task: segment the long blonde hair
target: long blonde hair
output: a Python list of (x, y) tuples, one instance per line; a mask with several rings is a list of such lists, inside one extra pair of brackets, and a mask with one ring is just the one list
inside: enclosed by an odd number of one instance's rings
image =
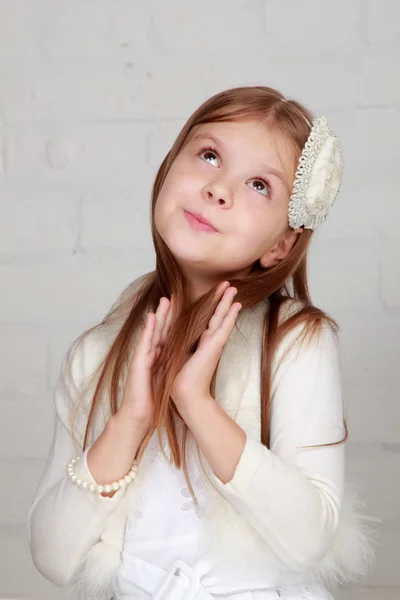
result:
[[(83, 444), (85, 450), (96, 411), (104, 394), (109, 400), (109, 414), (115, 414), (118, 408), (118, 391), (128, 366), (128, 357), (134, 335), (143, 324), (143, 317), (147, 310), (155, 311), (162, 296), (176, 299), (176, 317), (154, 371), (155, 385), (154, 394), (155, 410), (153, 424), (141, 447), (142, 453), (155, 428), (160, 436), (163, 430), (166, 434), (173, 464), (178, 468), (183, 468), (187, 482), (193, 494), (187, 471), (186, 456), (186, 444), (188, 429), (175, 407), (170, 395), (174, 379), (186, 354), (195, 350), (198, 341), (215, 310), (217, 302), (214, 298), (215, 287), (193, 302), (190, 296), (188, 285), (174, 257), (156, 229), (154, 222), (154, 213), (157, 199), (167, 174), (193, 127), (204, 123), (230, 121), (255, 118), (291, 142), (297, 159), (309, 135), (309, 127), (303, 116), (311, 122), (314, 116), (296, 100), (285, 100), (281, 93), (269, 87), (250, 86), (230, 89), (217, 94), (206, 101), (192, 114), (180, 132), (157, 172), (152, 192), (151, 217), (151, 231), (156, 254), (156, 269), (143, 278), (139, 291), (124, 298), (124, 305), (127, 309), (123, 322), (98, 371), (98, 380), (89, 411)], [(310, 339), (321, 330), (321, 325), (328, 323), (336, 334), (338, 327), (334, 320), (321, 310), (312, 305), (307, 282), (307, 251), (313, 234), (312, 230), (304, 230), (286, 258), (266, 272), (257, 260), (245, 278), (228, 280), (238, 290), (235, 300), (245, 309), (267, 300), (269, 305), (264, 324), (261, 368), (261, 440), (268, 448), (270, 440), (270, 419), (271, 367), (274, 353), (280, 341), (291, 329), (303, 322), (302, 337)], [(300, 300), (301, 309), (281, 323), (279, 316), (281, 307), (293, 298)], [(79, 341), (94, 329), (106, 326), (122, 310), (119, 302), (106, 316), (101, 323), (87, 330), (79, 337)], [(174, 416), (179, 418), (183, 433), (182, 443), (179, 443)], [(346, 435), (342, 440), (324, 445), (342, 444), (348, 437), (347, 425), (344, 419)], [(215, 393), (216, 370), (211, 381), (211, 393)]]

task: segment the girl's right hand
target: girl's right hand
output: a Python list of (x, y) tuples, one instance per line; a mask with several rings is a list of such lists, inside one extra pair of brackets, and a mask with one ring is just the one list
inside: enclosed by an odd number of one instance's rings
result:
[(154, 412), (154, 406), (152, 380), (152, 368), (157, 360), (171, 325), (173, 309), (173, 298), (161, 297), (156, 313), (150, 311), (146, 317), (145, 325), (134, 351), (125, 385), (122, 402), (115, 416), (122, 416), (131, 420), (133, 424), (142, 430), (146, 430), (150, 427)]

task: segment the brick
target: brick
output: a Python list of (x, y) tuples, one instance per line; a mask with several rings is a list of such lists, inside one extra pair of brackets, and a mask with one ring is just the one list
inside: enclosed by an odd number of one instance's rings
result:
[(283, 3), (278, 0), (269, 0), (264, 2), (265, 12), (264, 18), (266, 38), (268, 42), (268, 56), (286, 53), (293, 59), (306, 56), (314, 57), (317, 51), (319, 56), (333, 55), (350, 57), (351, 53), (358, 50), (362, 38), (361, 19), (361, 9), (359, 3), (349, 3), (343, 0), (330, 4), (322, 3), (317, 0), (306, 0), (301, 3), (291, 0)]
[(0, 476), (3, 481), (9, 482), (0, 496), (0, 528), (9, 525), (25, 524), (30, 506), (44, 468), (45, 461), (14, 458), (0, 458)]
[[(386, 192), (382, 186), (382, 182), (391, 186), (397, 181), (398, 163), (397, 155), (398, 149), (398, 140), (400, 136), (400, 114), (397, 109), (386, 107), (368, 107), (356, 109), (343, 109), (327, 108), (324, 113), (333, 130), (342, 142), (345, 165), (344, 177), (349, 185), (355, 186), (360, 184), (366, 186), (370, 182), (373, 187), (375, 181), (381, 185), (380, 197), (376, 199), (377, 203)], [(387, 136), (387, 131), (391, 131), (391, 135)]]
[(400, 60), (398, 56), (398, 48), (396, 44), (392, 45), (393, 46), (380, 48), (372, 47), (368, 49), (363, 57), (363, 61), (360, 80), (359, 104), (363, 106), (396, 106), (399, 104), (400, 92), (400, 83), (398, 75), (400, 68)]
[(0, 175), (2, 179), (5, 175), (6, 171), (6, 165), (7, 157), (6, 150), (5, 135), (6, 128), (3, 126), (1, 110), (0, 108)]
[(170, 150), (174, 142), (185, 123), (185, 120), (177, 120), (167, 121), (157, 120), (150, 124), (148, 128), (149, 132), (148, 139), (148, 156), (147, 161), (150, 166), (154, 169), (155, 173), (160, 166), (166, 155)]
[(379, 290), (382, 301), (385, 307), (389, 309), (400, 309), (400, 272), (399, 268), (400, 254), (400, 237), (394, 237), (392, 238), (385, 238), (381, 240), (381, 251), (379, 259)]
[[(346, 88), (350, 102), (356, 99), (357, 87), (355, 66), (328, 57), (321, 63), (314, 58), (304, 62), (301, 69), (290, 60), (279, 57), (267, 64), (262, 53), (249, 63), (248, 55), (240, 55), (233, 63), (231, 57), (223, 56), (213, 57), (212, 62), (207, 56), (182, 54), (174, 55), (149, 55), (145, 59), (130, 66), (106, 63), (102, 65), (81, 63), (42, 64), (31, 74), (4, 74), (3, 110), (5, 122), (10, 125), (29, 122), (30, 119), (54, 122), (61, 121), (92, 121), (111, 120), (115, 121), (165, 119), (185, 119), (208, 97), (229, 87), (260, 84), (260, 73), (264, 73), (261, 83), (277, 87), (289, 95), (301, 98), (305, 103), (320, 109), (341, 106), (340, 88)], [(327, 85), (319, 87), (311, 94), (317, 72), (325, 76), (328, 71)], [(178, 75), (181, 81), (185, 81), (184, 94), (179, 94), (171, 85)]]
[(346, 377), (395, 377), (398, 373), (398, 333), (400, 325), (400, 316), (392, 315), (376, 309), (371, 310), (361, 307), (357, 312), (356, 308), (353, 312), (348, 311), (335, 315), (342, 327), (341, 336), (341, 348), (343, 359), (343, 366)]
[[(250, 65), (247, 54), (242, 54), (234, 61), (220, 59), (219, 63), (213, 64), (209, 71), (209, 79), (212, 84), (211, 92), (215, 93), (227, 88), (244, 85), (258, 85), (263, 84), (277, 89), (283, 93), (285, 97), (297, 99), (317, 115), (331, 108), (343, 107), (343, 89), (346, 89), (346, 98), (349, 105), (355, 103), (358, 96), (358, 85), (357, 75), (359, 67), (356, 61), (344, 61), (336, 56), (321, 55), (315, 56), (315, 52), (310, 57), (301, 57), (301, 51), (295, 62), (291, 53), (286, 53), (279, 48), (269, 48), (260, 56), (255, 57)], [(324, 79), (324, 85), (316, 86), (315, 81)], [(272, 59), (266, 62), (265, 55), (272, 55)]]
[[(348, 422), (349, 428), (349, 436), (346, 449), (347, 472), (350, 478), (358, 479), (362, 484), (362, 496), (366, 503), (365, 513), (374, 517), (389, 521), (397, 521), (400, 517), (400, 444), (373, 443), (373, 439), (365, 436), (363, 443), (358, 443), (354, 436), (354, 432), (357, 428), (357, 421), (349, 416)], [(379, 524), (378, 528), (384, 532), (385, 528)], [(377, 409), (374, 413), (377, 421)], [(383, 490), (390, 491), (382, 494)]]
[(400, 42), (400, 36), (398, 24), (400, 16), (399, 11), (399, 6), (397, 0), (371, 0), (367, 0), (364, 4), (366, 31), (366, 37), (368, 42), (373, 43), (377, 43)]
[(49, 451), (54, 427), (54, 414), (53, 403), (51, 393), (37, 397), (32, 397), (30, 401), (3, 402), (1, 406), (0, 435), (0, 456), (4, 459), (14, 459), (18, 458), (29, 459), (42, 459), (46, 457)]
[[(3, 320), (11, 323), (28, 322), (35, 324), (60, 324), (78, 320), (93, 324), (102, 320), (111, 305), (124, 288), (139, 275), (153, 269), (146, 256), (137, 256), (134, 262), (130, 253), (116, 253), (110, 257), (105, 253), (92, 258), (72, 257), (34, 265), (24, 264), (13, 266), (0, 265), (0, 277), (5, 290), (0, 297), (0, 308)], [(26, 293), (29, 289), (29, 300)]]
[[(317, 232), (310, 249), (309, 274), (310, 288), (314, 303), (328, 311), (335, 317), (344, 314), (360, 314), (360, 310), (379, 309), (381, 305), (378, 292), (378, 272), (376, 252), (377, 244), (374, 239), (362, 239), (356, 240), (352, 238), (334, 239), (325, 237), (326, 231), (322, 228)], [(351, 290), (351, 293), (344, 293), (344, 290)]]
[[(154, 38), (158, 49), (166, 53), (189, 54), (200, 53), (212, 60), (218, 55), (222, 54), (230, 56), (243, 53), (243, 47), (248, 55), (255, 54), (263, 51), (265, 47), (264, 42), (265, 34), (263, 26), (263, 13), (261, 3), (253, 0), (220, 0), (217, 4), (211, 0), (206, 0), (200, 3), (175, 2), (175, 6), (172, 10), (171, 4), (158, 1), (156, 8), (152, 13), (150, 35)], [(180, 28), (177, 36), (177, 11), (181, 22), (187, 25)], [(199, 34), (193, 35), (194, 30)]]
[(46, 56), (52, 59), (82, 59), (86, 61), (100, 59), (109, 61), (113, 59), (123, 61), (136, 61), (140, 55), (149, 49), (148, 38), (148, 12), (145, 5), (127, 0), (119, 0), (115, 3), (108, 0), (96, 0), (96, 11), (91, 3), (83, 3), (78, 0), (59, 0), (56, 8), (48, 4), (42, 15), (41, 42)]
[(20, 324), (0, 323), (0, 338), (3, 342), (0, 346), (0, 399), (12, 409), (14, 400), (25, 398), (25, 400), (33, 396), (39, 396), (45, 393), (47, 388), (47, 371), (48, 351), (47, 346), (48, 342), (47, 335), (40, 326), (36, 326), (29, 324)]
[(5, 141), (7, 150), (7, 173), (10, 178), (15, 179), (30, 177), (40, 179), (50, 183), (61, 183), (72, 188), (82, 184), (92, 184), (100, 182), (118, 182), (132, 185), (148, 169), (146, 163), (147, 141), (147, 128), (145, 123), (134, 123), (64, 124), (45, 123), (32, 127), (10, 127)]
[(81, 62), (47, 63), (40, 63), (34, 71), (26, 73), (20, 70), (12, 74), (0, 71), (3, 81), (4, 90), (2, 100), (4, 120), (8, 124), (27, 123), (38, 120), (49, 121), (85, 121), (118, 120), (143, 118), (146, 113), (142, 104), (142, 110), (137, 110), (140, 105), (141, 91), (146, 79), (145, 65), (141, 62), (118, 65), (107, 63), (89, 63)]
[[(153, 181), (153, 175), (147, 178), (144, 172), (137, 182), (134, 189), (127, 187), (123, 189), (93, 189), (83, 195), (81, 247), (85, 249), (108, 248), (112, 250), (150, 254), (154, 248), (151, 237), (150, 220), (151, 189)], [(138, 197), (142, 200), (141, 204), (137, 202)]]
[(320, 238), (350, 239), (370, 240), (372, 245), (377, 238), (389, 236), (396, 237), (398, 230), (398, 223), (400, 219), (400, 203), (394, 203), (393, 199), (397, 193), (397, 185), (395, 178), (383, 180), (379, 177), (364, 178), (362, 181), (352, 182), (352, 165), (346, 160), (345, 165), (346, 170), (336, 202), (328, 219), (320, 230)]
[(56, 184), (44, 183), (40, 185), (31, 181), (18, 180), (11, 182), (7, 181), (0, 193), (2, 197), (0, 227), (0, 254), (16, 257), (21, 256), (45, 255), (49, 253), (64, 252), (72, 252), (76, 245), (79, 228), (79, 195), (74, 191)]
[(363, 377), (353, 377), (351, 368), (346, 368), (347, 376), (343, 384), (344, 396), (348, 413), (348, 418), (352, 428), (352, 442), (363, 443), (367, 441), (372, 444), (376, 444), (383, 440), (391, 444), (400, 443), (400, 432), (398, 424), (400, 420), (400, 404), (398, 400), (398, 391), (400, 387), (400, 378), (397, 373), (384, 377), (379, 374), (374, 376), (367, 374)]
[(12, 63), (16, 64), (20, 61), (26, 62), (36, 60), (40, 57), (40, 38), (39, 31), (36, 26), (37, 10), (29, 0), (20, 0), (17, 2), (10, 2), (7, 0), (0, 0), (0, 63), (8, 64)]

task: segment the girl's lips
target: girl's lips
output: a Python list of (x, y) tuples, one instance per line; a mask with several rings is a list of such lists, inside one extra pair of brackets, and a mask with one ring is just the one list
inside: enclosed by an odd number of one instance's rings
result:
[(217, 230), (213, 227), (202, 222), (197, 219), (194, 215), (187, 211), (184, 211), (185, 216), (188, 221), (193, 228), (200, 231), (217, 232)]

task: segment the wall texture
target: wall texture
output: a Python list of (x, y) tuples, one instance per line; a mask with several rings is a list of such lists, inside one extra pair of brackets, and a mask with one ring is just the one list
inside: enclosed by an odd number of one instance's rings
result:
[(52, 392), (67, 345), (85, 328), (99, 321), (123, 287), (138, 275), (155, 267), (149, 224), (149, 197), (156, 169), (188, 115), (211, 94), (233, 85), (268, 84), (305, 103), (317, 114), (325, 115), (342, 141), (346, 160), (344, 185), (331, 217), (318, 234), (311, 254), (310, 275), (314, 301), (337, 318), (342, 327), (343, 369), (350, 439), (348, 446), (349, 473), (364, 478), (368, 512), (383, 519), (377, 566), (363, 584), (339, 593), (338, 600), (393, 600), (400, 597), (399, 547), (400, 527), (400, 382), (398, 342), (400, 335), (400, 205), (398, 189), (400, 126), (400, 7), (394, 0), (337, 0), (329, 3), (318, 0), (228, 0), (192, 2), (181, 0), (0, 0), (0, 479), (0, 597), (53, 600), (67, 596), (45, 580), (32, 567), (24, 530), (25, 517), (49, 447), (53, 422)]

